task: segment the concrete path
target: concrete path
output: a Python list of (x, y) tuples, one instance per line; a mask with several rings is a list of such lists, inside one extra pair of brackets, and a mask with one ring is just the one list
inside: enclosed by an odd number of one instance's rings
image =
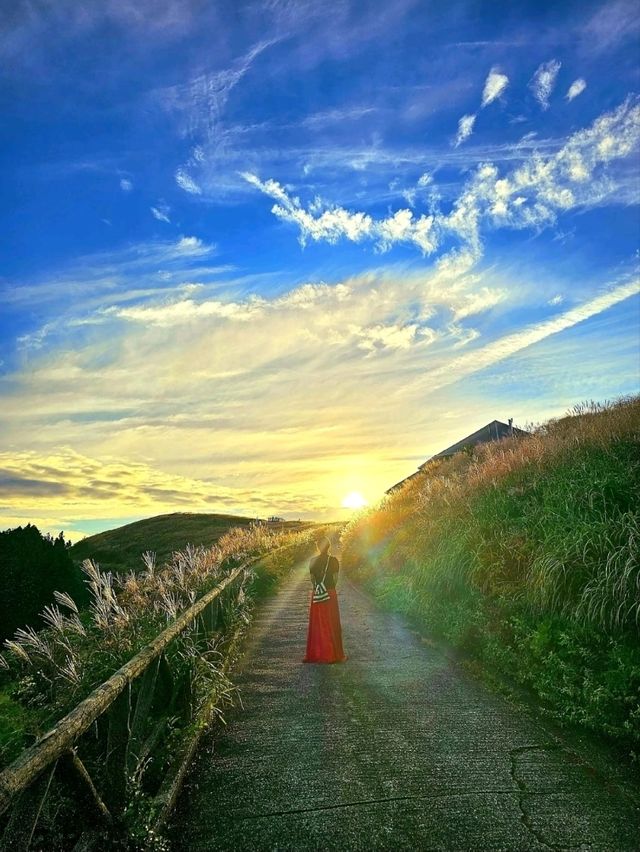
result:
[(343, 579), (339, 591), (347, 663), (333, 666), (303, 665), (309, 591), (306, 569), (300, 567), (280, 592), (260, 609), (236, 677), (245, 709), (230, 712), (226, 729), (217, 726), (198, 756), (177, 810), (172, 829), (173, 850), (478, 850), (608, 850), (622, 852), (640, 849), (640, 814), (633, 789), (624, 791), (612, 773), (594, 768), (527, 715), (490, 692), (410, 631), (401, 619), (377, 611), (368, 599)]

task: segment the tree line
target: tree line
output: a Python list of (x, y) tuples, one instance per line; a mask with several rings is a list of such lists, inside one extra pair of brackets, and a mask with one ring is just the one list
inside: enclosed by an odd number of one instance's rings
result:
[(81, 573), (74, 563), (69, 553), (70, 544), (65, 540), (62, 532), (55, 538), (48, 534), (42, 535), (36, 526), (29, 524), (25, 526), (0, 532), (0, 641), (11, 638), (17, 628), (30, 625), (38, 630), (43, 624), (40, 614), (45, 605), (54, 603), (54, 590), (69, 593), (80, 606), (86, 601), (87, 595)]

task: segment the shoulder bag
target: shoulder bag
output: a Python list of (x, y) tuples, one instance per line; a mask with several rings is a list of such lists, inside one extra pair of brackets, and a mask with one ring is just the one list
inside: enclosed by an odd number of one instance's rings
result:
[(315, 603), (325, 602), (330, 599), (328, 592), (325, 585), (326, 576), (330, 559), (330, 554), (327, 559), (327, 561), (322, 579), (320, 582), (314, 582), (314, 586), (312, 598), (312, 602)]

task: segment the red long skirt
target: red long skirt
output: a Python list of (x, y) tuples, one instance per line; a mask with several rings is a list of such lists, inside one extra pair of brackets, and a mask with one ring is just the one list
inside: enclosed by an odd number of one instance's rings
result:
[(308, 663), (333, 663), (342, 662), (347, 659), (343, 649), (342, 636), (337, 594), (335, 589), (328, 589), (329, 600), (322, 602), (310, 602), (306, 655), (303, 662)]

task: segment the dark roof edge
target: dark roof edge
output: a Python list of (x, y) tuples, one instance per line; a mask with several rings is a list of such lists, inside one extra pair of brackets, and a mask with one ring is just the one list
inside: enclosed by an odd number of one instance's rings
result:
[[(494, 426), (500, 427), (504, 430), (512, 430), (513, 436), (524, 436), (529, 434), (529, 433), (501, 421), (494, 419), (469, 435), (430, 457), (419, 468), (421, 471), (430, 461), (450, 455), (462, 450), (467, 444), (473, 444), (474, 440), (487, 430)], [(503, 435), (492, 440), (500, 440), (508, 435)]]

